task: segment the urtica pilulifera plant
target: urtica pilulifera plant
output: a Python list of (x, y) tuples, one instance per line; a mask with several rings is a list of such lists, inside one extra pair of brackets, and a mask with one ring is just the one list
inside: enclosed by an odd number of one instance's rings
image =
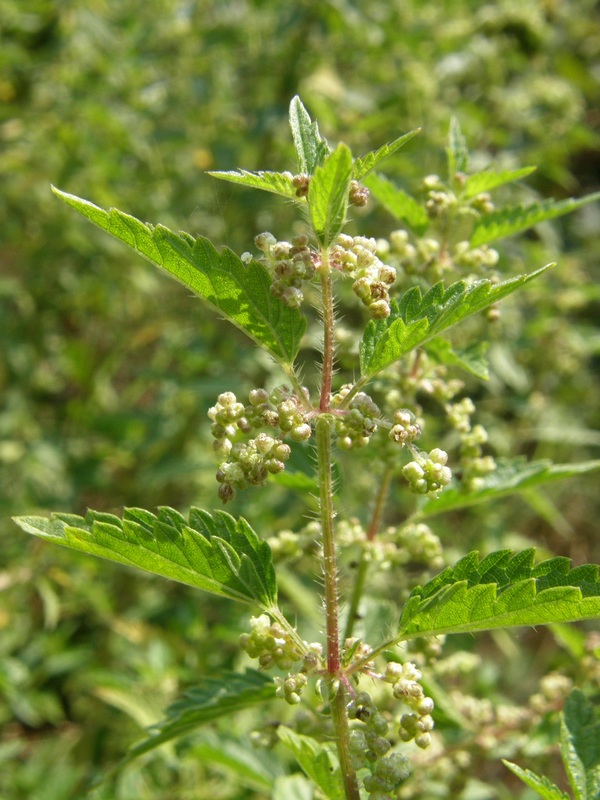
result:
[[(23, 530), (59, 544), (152, 572), (251, 607), (255, 612), (239, 645), (258, 668), (208, 679), (170, 709), (165, 720), (129, 752), (125, 762), (223, 715), (280, 698), (287, 706), (278, 725), (254, 734), (254, 742), (271, 747), (276, 740), (289, 749), (306, 777), (325, 798), (352, 800), (410, 797), (411, 763), (433, 743), (443, 755), (443, 739), (435, 732), (437, 683), (451, 667), (439, 659), (445, 636), (515, 626), (538, 626), (600, 617), (600, 583), (597, 565), (572, 566), (567, 558), (537, 559), (534, 550), (469, 553), (447, 567), (440, 541), (426, 522), (431, 516), (600, 467), (600, 461), (573, 465), (496, 460), (460, 373), (487, 379), (486, 345), (478, 341), (459, 346), (446, 337), (448, 329), (481, 312), (492, 322), (499, 314), (498, 302), (542, 275), (551, 264), (529, 273), (502, 279), (498, 272), (499, 253), (489, 244), (580, 207), (599, 196), (496, 209), (491, 191), (527, 176), (532, 168), (469, 173), (467, 147), (456, 120), (450, 126), (447, 177), (426, 175), (417, 199), (375, 171), (418, 132), (413, 131), (358, 159), (343, 142), (332, 150), (297, 96), (290, 105), (290, 124), (298, 159), (297, 172), (215, 172), (214, 177), (277, 194), (298, 206), (303, 219), (287, 238), (260, 231), (248, 253), (218, 252), (208, 239), (145, 224), (115, 209), (107, 211), (55, 188), (56, 196), (190, 288), (268, 354), (280, 372), (280, 379), (242, 394), (235, 386), (220, 394), (207, 412), (214, 445), (217, 493), (223, 504), (287, 471), (295, 448), (311, 448), (316, 466), (314, 477), (294, 470), (283, 486), (312, 491), (318, 500), (317, 517), (293, 530), (272, 531), (268, 539), (258, 535), (243, 517), (192, 508), (187, 517), (165, 506), (156, 513), (128, 507), (120, 517), (90, 510), (84, 517), (64, 513), (16, 519)], [(276, 564), (295, 562), (322, 583), (324, 637), (307, 642), (299, 624), (278, 605)], [(334, 476), (340, 458), (347, 469), (369, 470), (378, 477), (369, 517), (346, 519)], [(395, 217), (397, 227), (385, 239), (348, 234), (350, 210), (364, 208), (372, 194)], [(374, 576), (391, 573), (398, 591), (385, 599), (390, 621), (372, 632), (362, 618)], [(304, 385), (297, 359), (309, 325), (320, 328), (321, 356), (317, 385)], [(573, 736), (563, 749), (583, 765), (569, 773), (576, 796), (591, 798), (580, 787), (598, 785), (598, 763), (582, 757), (580, 740)], [(414, 510), (395, 528), (384, 525), (386, 502), (395, 484), (415, 494)], [(454, 446), (448, 452), (427, 436), (426, 410), (437, 404)], [(502, 722), (509, 730), (557, 700), (550, 688), (528, 712)], [(363, 330), (357, 333), (343, 326), (341, 311), (354, 305), (353, 318), (364, 316)], [(510, 769), (535, 788), (551, 791), (542, 779), (511, 764)], [(423, 585), (417, 585), (404, 574), (409, 563), (422, 569)], [(593, 724), (593, 710), (580, 692), (576, 701)], [(490, 709), (481, 725), (501, 725)], [(459, 708), (463, 720), (483, 712)], [(348, 568), (345, 549), (359, 554)]]

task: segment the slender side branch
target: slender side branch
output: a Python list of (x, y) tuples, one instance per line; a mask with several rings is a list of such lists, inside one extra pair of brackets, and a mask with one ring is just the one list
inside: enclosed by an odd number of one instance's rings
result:
[[(368, 569), (368, 564), (365, 548), (360, 555), (348, 615), (344, 638), (350, 638), (353, 633), (355, 624), (358, 618), (358, 610), (363, 593)], [(384, 508), (393, 474), (393, 469), (388, 465), (385, 469), (379, 486), (371, 519), (367, 533), (367, 543), (372, 542), (380, 529)]]

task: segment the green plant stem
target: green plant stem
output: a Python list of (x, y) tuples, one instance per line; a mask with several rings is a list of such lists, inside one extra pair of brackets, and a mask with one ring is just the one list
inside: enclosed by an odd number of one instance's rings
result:
[(330, 685), (330, 703), (341, 773), (347, 800), (359, 800), (360, 796), (356, 773), (350, 764), (349, 743), (349, 730), (346, 703), (346, 689), (342, 681), (342, 670), (339, 639), (339, 608), (337, 592), (337, 563), (334, 536), (333, 487), (332, 474), (332, 444), (333, 418), (328, 414), (319, 416), (316, 425), (316, 436), (319, 484), (320, 488), (320, 507), (323, 542), (323, 568), (325, 588), (326, 631), (327, 639), (327, 669)]
[(327, 648), (327, 670), (329, 681), (331, 714), (334, 728), (341, 775), (347, 800), (361, 800), (356, 772), (351, 765), (349, 749), (349, 728), (347, 712), (346, 687), (343, 680), (339, 638), (339, 615), (337, 561), (334, 532), (333, 484), (332, 467), (332, 443), (334, 427), (334, 417), (329, 413), (332, 383), (334, 356), (334, 320), (332, 279), (329, 264), (328, 250), (324, 249), (322, 253), (321, 278), (323, 331), (323, 353), (320, 414), (316, 422), (316, 446), (322, 532)]
[[(362, 549), (359, 561), (349, 608), (344, 639), (352, 637), (355, 624), (358, 618), (358, 610), (363, 593), (369, 564), (366, 555), (366, 548)], [(367, 543), (372, 542), (380, 529), (385, 503), (393, 475), (393, 470), (390, 466), (386, 466), (379, 486), (371, 519), (367, 533)]]

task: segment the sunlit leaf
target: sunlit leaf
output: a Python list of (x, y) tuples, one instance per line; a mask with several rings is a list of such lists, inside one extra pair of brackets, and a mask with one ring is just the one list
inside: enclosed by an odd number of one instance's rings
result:
[(417, 235), (421, 235), (428, 229), (430, 222), (425, 208), (403, 190), (383, 176), (376, 174), (369, 174), (363, 182), (375, 197), (388, 212), (398, 220), (404, 223)]
[(130, 508), (124, 510), (122, 519), (111, 514), (88, 511), (85, 517), (56, 513), (49, 517), (19, 517), (14, 520), (26, 532), (61, 545), (137, 568), (225, 597), (268, 610), (275, 607), (277, 597), (275, 576), (270, 549), (266, 541), (260, 539), (243, 518), (236, 519), (224, 511), (217, 511), (211, 516), (208, 512), (193, 508), (190, 512), (188, 521), (174, 509), (160, 508), (157, 516), (142, 509)]
[(298, 157), (299, 172), (312, 176), (317, 168), (322, 165), (330, 151), (327, 141), (320, 135), (317, 122), (313, 122), (299, 97), (295, 96), (290, 103), (289, 118), (294, 143)]
[(352, 153), (346, 145), (340, 144), (332, 154), (327, 158), (322, 166), (317, 167), (310, 183), (308, 200), (310, 217), (313, 228), (320, 243), (325, 246), (329, 245), (341, 231), (346, 221), (349, 185), (352, 175)]
[(470, 240), (471, 247), (476, 247), (526, 230), (539, 223), (568, 214), (585, 205), (600, 199), (600, 191), (579, 199), (568, 199), (560, 201), (550, 200), (532, 204), (526, 207), (521, 206), (509, 207), (483, 215), (476, 221)]
[(517, 181), (529, 175), (536, 170), (536, 167), (526, 167), (515, 170), (507, 170), (501, 171), (485, 170), (467, 177), (463, 191), (463, 198), (469, 199), (483, 192), (488, 192), (500, 186), (508, 183)]
[(298, 734), (284, 726), (279, 726), (277, 732), (280, 740), (294, 755), (298, 763), (306, 775), (311, 778), (329, 800), (344, 800), (345, 794), (337, 758), (332, 748), (319, 744), (314, 738)]
[(570, 569), (570, 559), (556, 557), (534, 566), (534, 549), (515, 554), (508, 550), (494, 552), (480, 561), (477, 552), (472, 552), (453, 567), (449, 567), (422, 587), (416, 587), (411, 593), (403, 611), (400, 623), (399, 640), (423, 636), (482, 631), (500, 627), (521, 626), (532, 626), (600, 617), (600, 582), (597, 565), (590, 564)]
[(362, 376), (371, 376), (393, 363), (409, 352), (455, 324), (505, 297), (544, 272), (551, 264), (528, 275), (522, 275), (498, 283), (482, 280), (471, 283), (459, 281), (445, 289), (441, 282), (437, 283), (423, 296), (418, 286), (413, 287), (401, 297), (399, 303), (392, 303), (392, 312), (387, 319), (369, 321), (360, 344), (360, 363)]
[(537, 792), (537, 794), (546, 800), (571, 800), (570, 796), (564, 793), (545, 776), (540, 776), (527, 769), (523, 769), (517, 765), (513, 763), (503, 759), (503, 764), (525, 784)]
[(410, 132), (401, 136), (378, 149), (354, 160), (353, 175), (354, 180), (360, 180), (398, 150), (418, 133), (422, 130), (418, 128)]
[(446, 150), (447, 156), (449, 180), (454, 184), (456, 173), (463, 173), (467, 171), (469, 154), (467, 149), (466, 140), (461, 130), (457, 117), (452, 117), (450, 127), (448, 141), (448, 146)]
[(233, 171), (212, 171), (208, 173), (212, 177), (257, 189), (271, 192), (295, 201), (299, 200), (290, 175), (276, 172), (250, 172), (241, 169)]
[(306, 318), (296, 309), (289, 308), (270, 294), (271, 277), (267, 270), (256, 261), (246, 265), (230, 250), (225, 248), (219, 253), (207, 238), (182, 233), (176, 234), (160, 224), (154, 227), (116, 209), (104, 210), (87, 201), (54, 188), (55, 194), (98, 226), (126, 244), (157, 266), (165, 270), (211, 304), (226, 318), (243, 331), (254, 341), (269, 352), (278, 363), (291, 365), (298, 351), (306, 326)]

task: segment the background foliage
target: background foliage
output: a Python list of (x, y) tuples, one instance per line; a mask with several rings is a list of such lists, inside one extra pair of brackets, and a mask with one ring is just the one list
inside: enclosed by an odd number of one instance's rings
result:
[[(272, 0), (122, 0), (118, 5), (97, 0), (0, 0), (0, 208), (3, 220), (0, 259), (0, 793), (6, 800), (80, 798), (87, 779), (111, 766), (186, 684), (240, 665), (236, 638), (248, 622), (226, 603), (23, 537), (8, 520), (12, 513), (119, 511), (123, 505), (216, 506), (206, 411), (220, 391), (268, 382), (271, 365), (177, 285), (71, 214), (50, 194), (49, 183), (148, 220), (200, 233), (241, 253), (264, 228), (284, 237), (296, 216), (272, 196), (214, 182), (204, 170), (288, 169), (293, 162), (286, 117), (290, 98), (299, 92), (330, 142), (345, 141), (359, 154), (420, 125), (424, 130), (389, 163), (388, 171), (411, 192), (424, 174), (443, 171), (445, 139), (451, 114), (459, 118), (477, 166), (539, 167), (510, 201), (582, 195), (600, 186), (600, 20), (593, 0), (475, 2), (301, 1), (284, 6)], [(503, 247), (503, 267), (507, 277), (556, 259), (560, 264), (519, 298), (508, 301), (491, 333), (491, 381), (469, 387), (497, 454), (570, 462), (599, 457), (599, 207), (593, 206)], [(484, 507), (441, 515), (434, 527), (451, 555), (529, 543), (581, 563), (600, 559), (594, 532), (599, 511), (594, 475)], [(97, 798), (262, 798), (277, 772), (269, 753), (258, 750), (244, 780), (217, 766), (211, 732), (134, 763)], [(557, 631), (518, 633), (523, 648), (517, 662), (511, 637), (489, 635), (477, 647), (494, 658), (460, 686), (478, 697), (525, 702), (549, 670), (585, 684), (583, 638)], [(304, 506), (275, 484), (244, 497), (244, 513), (262, 536), (297, 524)], [(428, 788), (431, 797), (530, 798), (496, 760), (481, 759), (469, 786)], [(559, 723), (547, 714), (528, 744), (513, 745), (540, 760)], [(386, 235), (394, 224), (381, 208), (357, 215), (356, 228), (368, 235)], [(226, 726), (231, 738), (257, 725), (250, 710)], [(363, 518), (368, 476), (353, 491), (355, 513)], [(288, 593), (300, 599), (304, 588), (290, 579)], [(400, 491), (389, 522), (403, 516)], [(466, 637), (454, 647), (471, 651), (476, 645)]]

